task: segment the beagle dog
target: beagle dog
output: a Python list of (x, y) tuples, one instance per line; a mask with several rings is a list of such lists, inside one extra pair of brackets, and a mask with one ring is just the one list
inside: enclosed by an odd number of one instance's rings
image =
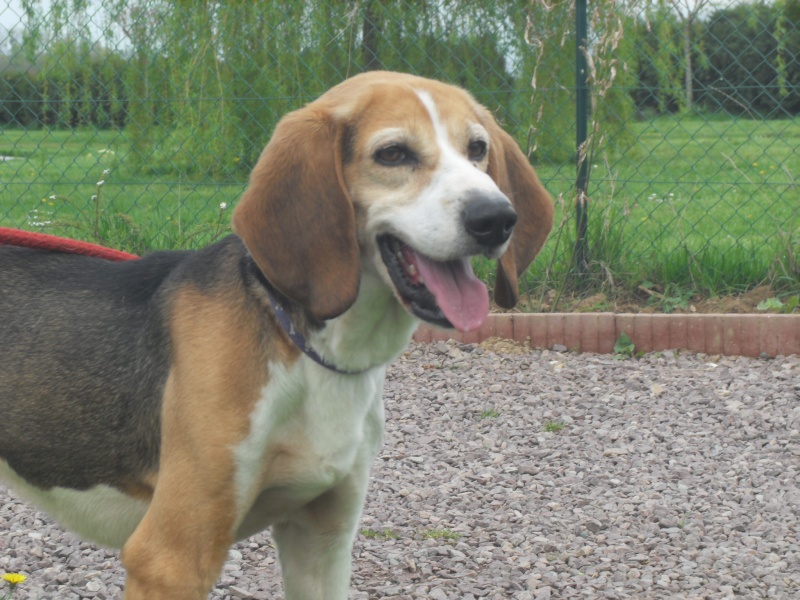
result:
[(0, 247), (0, 477), (73, 531), (99, 544), (122, 548), (127, 600), (194, 600), (207, 597), (234, 542), (270, 527), (277, 546), (287, 600), (344, 600), (348, 596), (352, 546), (384, 424), (382, 389), (387, 365), (404, 350), (420, 320), (465, 331), (479, 327), (489, 312), (489, 292), (471, 271), (470, 256), (498, 259), (494, 298), (501, 307), (513, 307), (519, 297), (517, 279), (541, 248), (552, 225), (553, 204), (518, 145), (468, 93), (457, 87), (406, 74), (372, 71), (347, 80), (281, 120), (258, 161), (233, 216), (233, 235), (198, 251), (155, 252), (143, 258), (121, 262), (31, 248)]

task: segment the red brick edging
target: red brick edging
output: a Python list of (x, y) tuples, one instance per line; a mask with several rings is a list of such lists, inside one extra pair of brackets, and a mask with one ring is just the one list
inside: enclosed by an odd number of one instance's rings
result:
[(623, 332), (628, 334), (635, 346), (636, 351), (650, 352), (671, 349), (682, 349), (709, 354), (737, 355), (755, 357), (761, 355), (770, 356), (800, 354), (800, 315), (760, 314), (626, 314), (604, 313), (545, 313), (523, 314), (491, 314), (479, 330), (467, 333), (440, 330), (424, 325), (417, 330), (413, 339), (424, 342), (453, 339), (466, 343), (476, 343), (491, 337), (497, 337), (522, 342), (529, 341), (532, 348), (553, 348), (557, 344), (578, 352), (612, 353), (616, 341)]

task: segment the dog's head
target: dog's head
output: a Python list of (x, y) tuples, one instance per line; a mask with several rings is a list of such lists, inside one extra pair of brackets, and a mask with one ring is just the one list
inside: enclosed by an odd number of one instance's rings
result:
[(491, 114), (462, 89), (416, 76), (372, 71), (346, 80), (303, 108), (282, 118), (252, 173), (249, 186), (235, 212), (232, 224), (266, 277), (281, 293), (309, 309), (317, 320), (331, 319), (346, 311), (357, 298), (361, 267), (373, 267), (409, 311), (426, 321), (463, 330), (477, 329), (488, 313), (488, 291), (473, 275), (468, 258), (477, 255), (498, 259), (495, 300), (503, 308), (512, 308), (518, 300), (518, 277), (536, 256), (552, 227), (553, 203), (515, 141), (499, 127)]

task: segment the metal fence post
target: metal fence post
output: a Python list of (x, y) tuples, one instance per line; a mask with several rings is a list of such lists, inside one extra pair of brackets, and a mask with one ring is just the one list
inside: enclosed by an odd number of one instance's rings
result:
[(587, 268), (588, 242), (587, 238), (588, 220), (587, 210), (588, 162), (588, 155), (586, 142), (588, 133), (588, 105), (587, 62), (585, 53), (587, 48), (587, 0), (576, 0), (576, 134), (576, 152), (577, 170), (575, 207), (576, 211), (576, 226), (575, 263), (578, 274), (584, 273)]

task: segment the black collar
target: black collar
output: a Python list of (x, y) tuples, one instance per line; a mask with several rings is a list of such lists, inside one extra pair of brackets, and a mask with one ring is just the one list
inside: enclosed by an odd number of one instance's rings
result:
[(256, 275), (256, 277), (263, 286), (266, 292), (275, 317), (278, 323), (298, 349), (315, 362), (325, 368), (336, 373), (346, 375), (357, 375), (365, 372), (367, 369), (354, 371), (341, 369), (318, 354), (309, 344), (302, 332), (295, 328), (289, 312), (277, 296), (270, 283), (251, 258), (252, 269)]

